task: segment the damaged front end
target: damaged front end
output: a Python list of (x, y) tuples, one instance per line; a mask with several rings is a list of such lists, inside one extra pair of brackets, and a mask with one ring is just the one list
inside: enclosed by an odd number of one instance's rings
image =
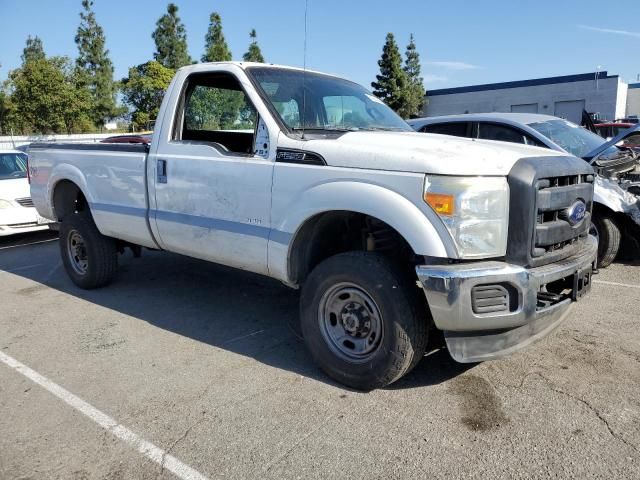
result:
[(594, 200), (620, 215), (625, 239), (626, 249), (632, 256), (638, 258), (640, 254), (640, 125), (621, 133), (621, 134), (605, 143), (584, 158), (593, 166), (596, 173)]

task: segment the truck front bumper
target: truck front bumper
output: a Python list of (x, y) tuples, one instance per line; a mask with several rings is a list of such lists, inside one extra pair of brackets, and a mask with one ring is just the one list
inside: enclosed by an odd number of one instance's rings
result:
[(573, 303), (590, 290), (591, 276), (597, 258), (597, 240), (589, 235), (577, 254), (561, 261), (535, 268), (527, 268), (503, 262), (491, 261), (444, 265), (426, 265), (416, 267), (416, 271), (425, 293), (435, 325), (443, 331), (449, 352), (456, 361), (466, 363), (488, 360), (510, 354), (549, 334), (567, 317)]

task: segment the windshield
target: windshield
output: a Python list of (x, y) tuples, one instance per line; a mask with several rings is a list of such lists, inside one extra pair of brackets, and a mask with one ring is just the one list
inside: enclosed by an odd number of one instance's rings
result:
[(27, 178), (27, 155), (20, 153), (0, 153), (0, 180), (20, 178)]
[[(349, 81), (325, 75), (294, 70), (254, 67), (247, 70), (256, 81), (285, 124), (292, 130), (302, 130), (304, 116), (304, 129), (313, 130), (343, 131), (376, 130), (413, 131), (409, 125), (379, 99), (362, 87)], [(305, 94), (303, 99), (303, 89)]]
[[(551, 120), (529, 124), (528, 125), (561, 147), (568, 152), (578, 157), (584, 157), (607, 141), (603, 138), (577, 125), (562, 119), (557, 120)], [(610, 154), (619, 152), (616, 146), (612, 146), (602, 154)]]

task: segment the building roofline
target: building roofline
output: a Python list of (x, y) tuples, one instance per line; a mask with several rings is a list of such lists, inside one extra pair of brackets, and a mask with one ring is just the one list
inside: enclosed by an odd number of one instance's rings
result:
[[(455, 94), (461, 93), (476, 92), (514, 88), (546, 85), (594, 80), (597, 78), (600, 80), (614, 78), (618, 78), (618, 74), (609, 76), (607, 71), (586, 73), (562, 76), (550, 77), (526, 80), (505, 82), (459, 87), (439, 89), (426, 92), (426, 97)], [(640, 88), (639, 83), (637, 88)]]
[(629, 89), (640, 89), (640, 83), (630, 83), (628, 86)]

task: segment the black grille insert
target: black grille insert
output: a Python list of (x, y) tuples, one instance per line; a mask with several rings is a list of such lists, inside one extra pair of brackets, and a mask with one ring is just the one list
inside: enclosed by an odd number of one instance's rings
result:
[(477, 285), (472, 288), (471, 293), (472, 311), (477, 314), (483, 314), (505, 312), (511, 312), (517, 310), (519, 301), (519, 297), (517, 291), (513, 285), (506, 283), (497, 284)]
[(31, 198), (30, 197), (26, 197), (24, 198), (20, 198), (16, 199), (16, 202), (22, 206), (25, 207), (34, 207), (34, 204)]
[[(580, 237), (585, 237), (588, 233), (590, 222), (590, 213), (592, 209), (593, 184), (594, 178), (593, 174), (548, 177), (538, 180), (537, 185), (536, 206), (537, 210), (534, 242), (531, 253), (533, 257), (540, 257), (548, 253), (556, 252), (576, 243)], [(573, 225), (569, 216), (569, 209), (577, 202), (583, 202), (586, 211), (583, 219)]]

